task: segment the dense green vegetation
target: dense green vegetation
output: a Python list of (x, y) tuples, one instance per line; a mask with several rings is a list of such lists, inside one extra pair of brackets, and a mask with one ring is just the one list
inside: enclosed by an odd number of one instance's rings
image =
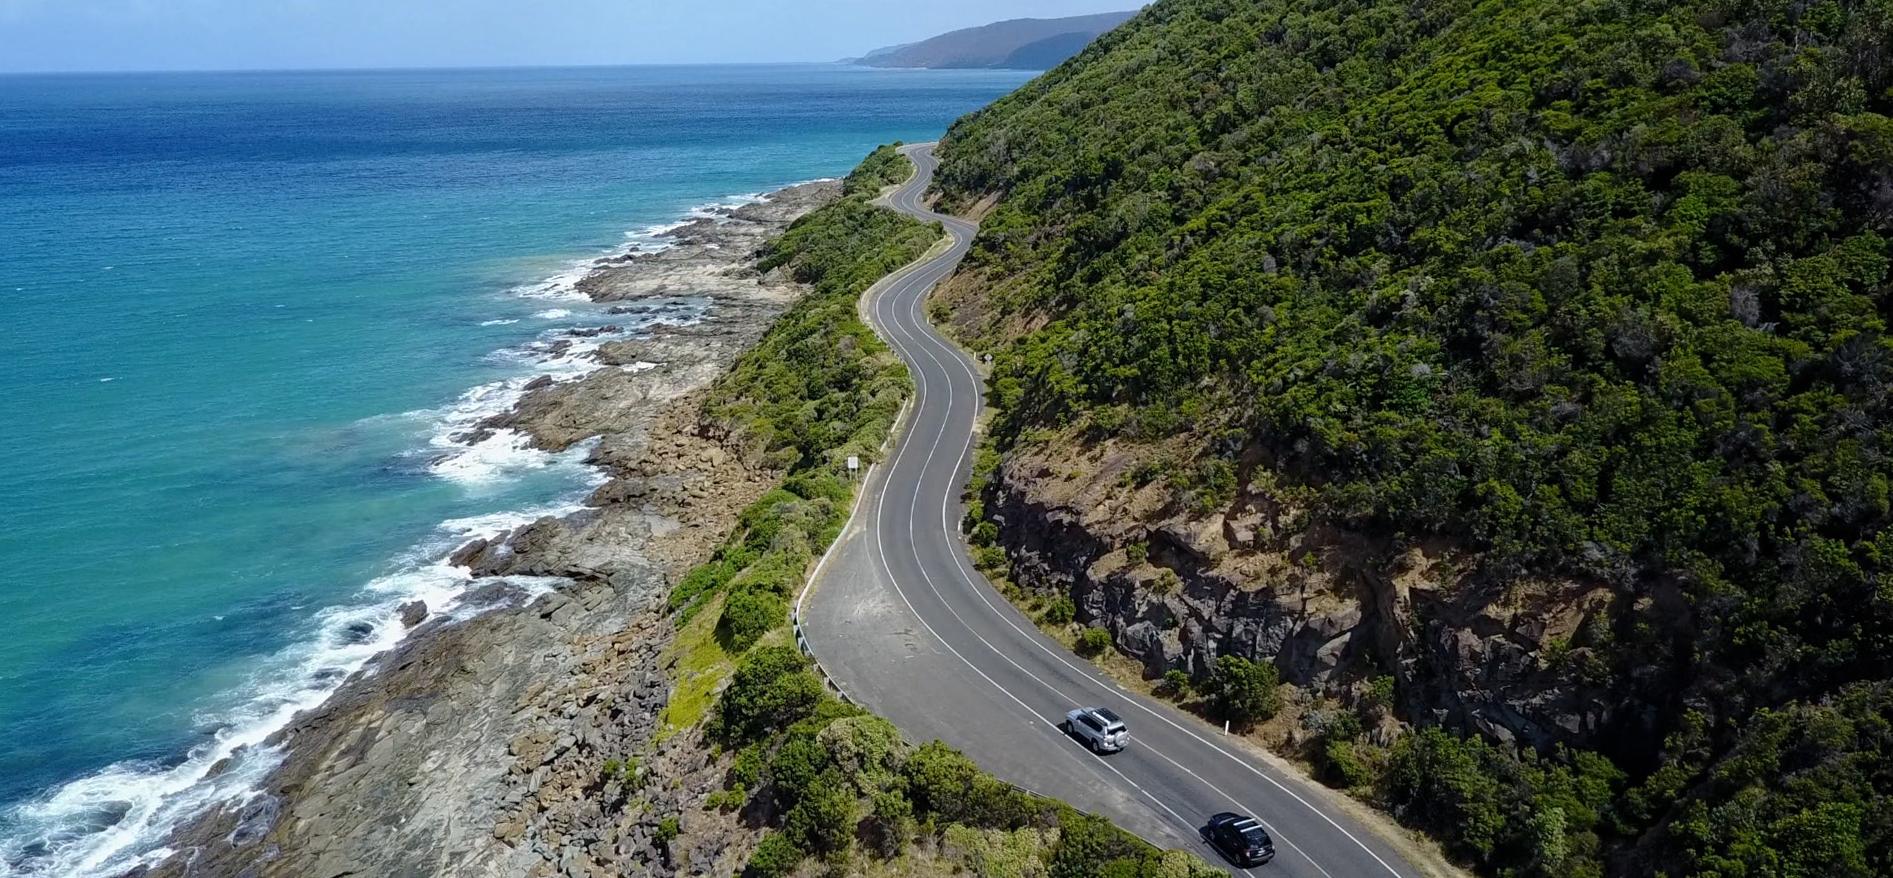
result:
[[(1576, 754), (1514, 754), (1483, 743), (1427, 732), (1391, 756), (1392, 801), (1469, 858), (1500, 874), (1893, 875), (1886, 681), (1893, 676), (1893, 460), (1893, 349), (1884, 332), (1893, 300), (1893, 4), (1885, 0), (1453, 0), (1419, 5), (1401, 0), (1162, 0), (1058, 69), (953, 126), (939, 180), (950, 203), (1000, 193), (968, 264), (987, 290), (981, 339), (997, 356), (992, 391), (1002, 444), (1071, 422), (1130, 441), (1190, 436), (1195, 451), (1144, 474), (1170, 480), (1179, 508), (1216, 510), (1267, 466), (1270, 487), (1318, 510), (1319, 520), (1400, 541), (1442, 535), (1481, 552), (1483, 578), (1504, 583), (1546, 574), (1608, 583), (1618, 595), (1612, 619), (1589, 635), (1596, 679), (1625, 725), (1600, 741), (1629, 775), (1608, 801), (1563, 792), (1553, 769), (1595, 779)], [(1456, 805), (1497, 798), (1500, 818)]]
[(1200, 688), (1220, 717), (1241, 727), (1273, 717), (1281, 708), (1280, 681), (1278, 670), (1268, 662), (1253, 662), (1237, 656), (1221, 656)]
[(856, 315), (856, 300), (874, 282), (925, 252), (942, 234), (939, 228), (869, 204), (869, 193), (857, 193), (801, 218), (767, 248), (758, 264), (764, 272), (781, 268), (814, 289), (792, 307), (711, 391), (701, 414), (705, 429), (758, 456), (770, 466), (792, 472), (829, 466), (851, 454), (873, 459), (911, 385), (904, 366)]
[(900, 142), (879, 146), (843, 179), (843, 191), (845, 196), (877, 196), (883, 189), (906, 181), (912, 175), (913, 165), (899, 153)]
[(1223, 874), (1183, 851), (1161, 852), (1102, 819), (1080, 813), (1061, 803), (1022, 792), (982, 772), (968, 758), (937, 741), (917, 748), (907, 744), (891, 724), (828, 696), (804, 659), (792, 647), (763, 645), (749, 651), (722, 697), (710, 732), (723, 745), (740, 751), (727, 782), (729, 789), (760, 805), (776, 827), (754, 853), (745, 874), (752, 876), (786, 876), (808, 858), (817, 856), (841, 873), (857, 855), (887, 860), (900, 855), (919, 837), (945, 842), (972, 861), (961, 864), (977, 875), (1045, 874), (1059, 878), (1206, 878)]
[[(843, 869), (865, 842), (867, 855), (884, 860), (904, 855), (917, 837), (954, 833), (954, 849), (967, 852), (976, 875), (1027, 874), (1014, 867), (1030, 858), (1060, 878), (1209, 878), (1218, 874), (1184, 851), (1161, 852), (1106, 822), (1047, 799), (1022, 793), (979, 771), (967, 758), (937, 743), (914, 749), (889, 723), (836, 699), (779, 631), (814, 559), (844, 526), (853, 490), (836, 466), (847, 454), (875, 458), (910, 387), (904, 368), (859, 319), (854, 302), (876, 280), (927, 251), (942, 231), (867, 203), (884, 183), (907, 178), (912, 165), (884, 146), (850, 176), (843, 199), (798, 221), (761, 256), (763, 271), (784, 267), (812, 287), (712, 389), (700, 419), (706, 430), (786, 473), (782, 483), (743, 511), (734, 531), (708, 562), (691, 570), (673, 588), (669, 602), (680, 623), (679, 693), (666, 713), (667, 726), (696, 721), (712, 685), (729, 676), (707, 720), (709, 738), (738, 754), (726, 785), (705, 806), (733, 810), (756, 804), (772, 828), (753, 853), (744, 874), (765, 878), (789, 875), (813, 855)], [(627, 784), (638, 774), (636, 763), (613, 760), (600, 770), (610, 779)], [(682, 826), (674, 820), (659, 825), (660, 843), (676, 837)], [(707, 607), (719, 614), (711, 637), (708, 616), (692, 619)]]
[[(726, 593), (717, 630), (723, 648), (738, 653), (786, 621), (789, 602), (801, 585), (812, 561), (844, 525), (854, 487), (843, 479), (840, 464), (848, 455), (874, 460), (912, 386), (903, 365), (858, 317), (855, 301), (877, 280), (924, 253), (940, 235), (939, 229), (867, 203), (877, 186), (868, 185), (800, 219), (768, 246), (758, 262), (764, 271), (783, 268), (813, 289), (778, 319), (754, 348), (744, 353), (711, 389), (700, 414), (701, 428), (787, 475), (783, 483), (742, 512), (737, 529), (708, 562), (690, 571), (672, 588), (670, 606), (686, 620), (713, 596)], [(905, 178), (912, 165), (889, 146), (877, 149), (849, 179)]]

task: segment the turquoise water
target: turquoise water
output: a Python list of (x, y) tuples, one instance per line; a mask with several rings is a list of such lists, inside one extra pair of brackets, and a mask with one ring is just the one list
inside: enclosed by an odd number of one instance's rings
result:
[(463, 449), (449, 435), (505, 403), (530, 376), (584, 371), (541, 350), (548, 333), (602, 319), (562, 294), (571, 268), (709, 202), (845, 171), (877, 142), (933, 138), (953, 119), (1023, 82), (1021, 73), (882, 71), (801, 66), (497, 71), (0, 77), (0, 343), (6, 426), (0, 435), (0, 876), (94, 874), (128, 862), (177, 817), (240, 788), (268, 766), (261, 758), (211, 784), (199, 780), (210, 761), (262, 736), (397, 636), (389, 610), (414, 595), (447, 609), (463, 581), (433, 561), (463, 539), (572, 503), (596, 481), (576, 453), (554, 458), (501, 440)]

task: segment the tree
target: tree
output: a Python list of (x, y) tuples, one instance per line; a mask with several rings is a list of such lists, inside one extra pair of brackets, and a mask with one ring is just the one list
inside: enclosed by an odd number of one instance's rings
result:
[(972, 817), (977, 801), (976, 786), (983, 773), (963, 754), (937, 741), (921, 746), (907, 762), (903, 771), (916, 812), (950, 822), (960, 821)]
[(771, 833), (765, 836), (752, 855), (743, 872), (744, 878), (784, 878), (793, 872), (806, 856), (788, 837), (781, 833)]
[(808, 669), (808, 660), (787, 645), (756, 648), (745, 655), (719, 701), (718, 712), (719, 733), (728, 740), (739, 743), (753, 740), (769, 732), (783, 728), (811, 714), (826, 696), (821, 683)]
[(737, 653), (746, 650), (763, 635), (782, 624), (787, 618), (787, 601), (775, 593), (758, 588), (751, 587), (736, 590), (725, 605), (719, 622), (720, 630), (726, 639), (730, 650)]
[(897, 792), (888, 791), (875, 794), (871, 800), (870, 816), (866, 823), (864, 835), (875, 854), (883, 859), (890, 859), (898, 855), (911, 841), (915, 832), (914, 808), (912, 803), (904, 796)]
[(796, 804), (785, 817), (784, 834), (805, 851), (818, 854), (835, 854), (846, 851), (852, 842), (855, 820), (856, 798), (853, 788), (839, 772), (828, 772), (819, 777), (805, 790)]
[(1489, 747), (1477, 739), (1459, 739), (1442, 730), (1429, 727), (1401, 739), (1393, 749), (1384, 781), (1387, 795), (1399, 817), (1449, 840), (1463, 853), (1483, 861), (1494, 852), (1505, 832), (1508, 797), (1488, 763), (1492, 760)]
[(1252, 661), (1236, 656), (1224, 656), (1219, 658), (1203, 688), (1219, 716), (1235, 724), (1246, 725), (1273, 717), (1280, 709), (1282, 701), (1279, 691), (1279, 675), (1272, 663)]

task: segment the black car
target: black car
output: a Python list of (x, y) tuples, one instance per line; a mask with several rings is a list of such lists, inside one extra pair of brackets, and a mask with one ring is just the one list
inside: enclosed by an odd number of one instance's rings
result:
[(1254, 818), (1230, 812), (1213, 815), (1200, 831), (1205, 841), (1214, 847), (1234, 864), (1243, 868), (1262, 865), (1271, 861), (1275, 855), (1273, 842), (1266, 830)]

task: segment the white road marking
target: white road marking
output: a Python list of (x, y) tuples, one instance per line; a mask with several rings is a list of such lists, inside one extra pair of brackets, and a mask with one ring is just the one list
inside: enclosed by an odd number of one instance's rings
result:
[[(1158, 719), (1177, 731), (1187, 735), (1239, 764), (1252, 773), (1268, 782), (1306, 808), (1355, 843), (1360, 849), (1371, 857), (1390, 874), (1399, 878), (1400, 873), (1396, 870), (1351, 832), (1322, 811), (1274, 778), (1248, 762), (1233, 754), (1211, 741), (1207, 740), (1144, 704), (1138, 699), (1129, 696), (1113, 685), (1107, 686), (1119, 700), (1133, 705), (1147, 714)], [(995, 605), (987, 592), (991, 591), (990, 585), (984, 588), (978, 587), (983, 578), (976, 581), (966, 569), (958, 551), (950, 551), (962, 577), (967, 583), (974, 586), (973, 591), (980, 599), (999, 619), (1056, 661), (1083, 677), (1103, 686), (1103, 681), (1097, 679), (1089, 669), (1082, 670), (1056, 651), (1050, 649), (1036, 636), (1025, 631)], [(950, 345), (943, 344), (927, 337), (923, 332), (920, 337), (928, 342), (940, 345), (958, 364), (976, 388), (975, 393), (976, 399), (979, 382), (976, 375), (961, 354)], [(950, 491), (943, 500), (942, 511), (943, 526), (957, 541), (957, 530), (951, 527), (948, 510), (953, 499)], [(971, 451), (973, 440), (971, 434), (953, 471), (957, 473), (964, 464), (966, 457)], [(917, 295), (911, 308), (916, 327), (921, 326), (919, 307), (919, 298)], [(1003, 653), (999, 653), (1005, 660), (1023, 673), (1031, 674)], [(908, 152), (915, 151), (930, 151), (930, 145), (921, 144), (909, 148)], [(943, 220), (956, 218), (950, 218), (922, 209), (923, 213)], [(1321, 869), (1324, 875), (1329, 874), (1316, 863), (1316, 869)], [(939, 361), (930, 355), (930, 359), (935, 359), (936, 365), (940, 365)], [(1174, 765), (1174, 760), (1163, 757)], [(920, 209), (915, 201), (915, 209)], [(954, 613), (957, 619), (959, 614)]]
[[(981, 586), (984, 577), (974, 578), (961, 556), (957, 529), (951, 525), (951, 509), (954, 493), (950, 488), (941, 502), (941, 522), (957, 572), (990, 611), (1022, 637), (1086, 681), (1110, 690), (1112, 695), (1225, 756), (1266, 781), (1341, 832), (1396, 878), (1401, 874), (1346, 828), (1265, 772), (1142, 703), (1124, 691), (1099, 679), (1093, 670), (1082, 669), (1045, 645), (1035, 629), (1029, 634), (1000, 609)], [(954, 360), (972, 383), (977, 408), (979, 379), (959, 351), (921, 331), (912, 331), (882, 313), (887, 302), (912, 294), (908, 310), (916, 330), (924, 326), (918, 309), (927, 292), (958, 264), (936, 260), (932, 263), (914, 263), (896, 272), (870, 299), (869, 314), (891, 340), (896, 332), (945, 374), (948, 369), (929, 347), (938, 345)], [(1064, 738), (1055, 721), (1048, 720), (959, 652), (917, 612), (890, 568), (882, 539), (884, 496), (876, 498), (874, 514), (874, 554), (885, 577), (912, 615), (944, 647), (970, 669), (1029, 714), (1036, 725), (1041, 723)], [(976, 631), (944, 597), (920, 558), (915, 542), (914, 520), (919, 495), (919, 482), (910, 501), (908, 538), (916, 566), (938, 599), (963, 627), (998, 657), (1051, 692), (1061, 694), (1058, 688), (1024, 668)], [(961, 247), (960, 235), (972, 235), (977, 225), (951, 217), (935, 214), (920, 205), (913, 177), (890, 197), (896, 208), (942, 222), (954, 235), (954, 247)], [(1194, 829), (1194, 825), (1160, 799), (1094, 753), (1097, 762), (1186, 827)], [(952, 391), (953, 380), (949, 375), (947, 411), (922, 464), (921, 478), (928, 472), (950, 424), (955, 403)], [(1152, 746), (1142, 747), (1239, 807), (1246, 807), (1223, 790)], [(904, 441), (884, 473), (887, 483), (881, 486), (884, 495), (912, 443)], [(926, 375), (911, 350), (901, 349), (901, 353), (912, 359), (917, 380), (917, 401), (927, 394)], [(1328, 878), (1332, 875), (1304, 851), (1270, 827), (1271, 832)], [(974, 444), (970, 434), (951, 472), (958, 474)], [(872, 466), (850, 516), (850, 529), (873, 476)], [(833, 545), (817, 565), (817, 577), (827, 564)], [(928, 278), (916, 288), (916, 280)], [(922, 175), (918, 165), (914, 177)], [(910, 148), (909, 155), (921, 148)]]

